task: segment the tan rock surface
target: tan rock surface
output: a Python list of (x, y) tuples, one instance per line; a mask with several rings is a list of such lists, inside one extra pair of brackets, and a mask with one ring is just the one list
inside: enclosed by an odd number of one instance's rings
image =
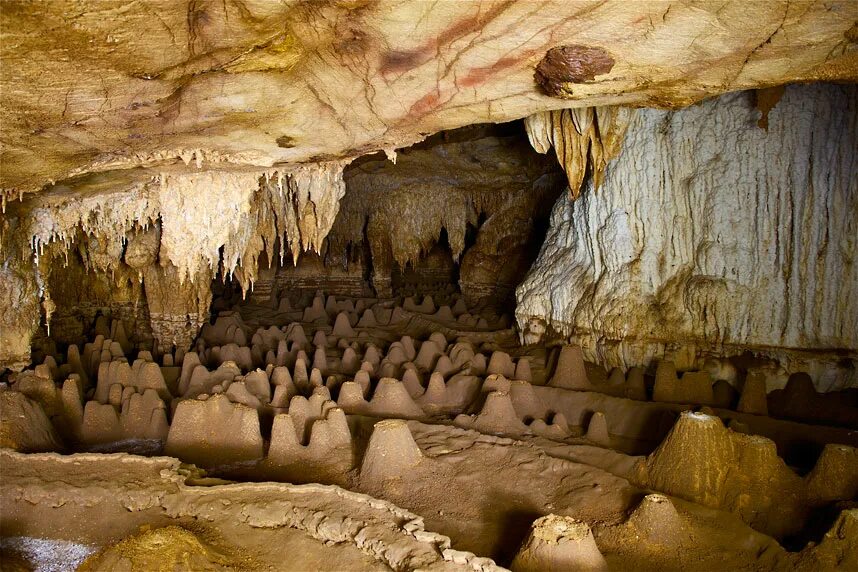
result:
[[(155, 528), (123, 541), (93, 557), (87, 565), (94, 569), (158, 570), (174, 562), (183, 570), (195, 570), (215, 565), (257, 570), (378, 570), (387, 569), (491, 572), (498, 569), (491, 560), (451, 549), (449, 538), (426, 530), (419, 517), (388, 502), (332, 486), (271, 483), (222, 484), (200, 481), (208, 486), (194, 486), (193, 481), (198, 475), (181, 467), (177, 460), (162, 457), (149, 459), (122, 454), (107, 455), (87, 454), (70, 456), (42, 455), (24, 456), (0, 450), (0, 461), (4, 470), (4, 485), (0, 491), (4, 509), (3, 536), (13, 536), (36, 529), (44, 538), (67, 539), (98, 545), (113, 544), (138, 531), (140, 524)], [(92, 511), (98, 511), (99, 519), (84, 518)], [(42, 499), (36, 509), (28, 499)], [(186, 528), (184, 532), (163, 526)]]
[[(854, 28), (857, 8), (854, 3), (729, 2), (725, 4), (558, 1), (535, 6), (525, 3), (479, 2), (362, 4), (358, 11), (349, 3), (327, 2), (315, 8), (302, 4), (177, 2), (151, 7), (99, 1), (3, 6), (2, 94), (4, 159), (3, 189), (30, 191), (80, 173), (181, 162), (261, 166), (359, 154), (405, 146), (432, 132), (480, 121), (505, 121), (545, 109), (594, 104), (682, 105), (724, 91), (813, 79), (855, 79)], [(555, 69), (553, 77), (569, 100), (550, 97), (537, 88), (533, 71), (549, 49), (565, 45), (583, 46), (583, 54), (598, 50), (612, 65), (599, 65), (591, 79), (566, 70), (589, 65), (580, 49)]]

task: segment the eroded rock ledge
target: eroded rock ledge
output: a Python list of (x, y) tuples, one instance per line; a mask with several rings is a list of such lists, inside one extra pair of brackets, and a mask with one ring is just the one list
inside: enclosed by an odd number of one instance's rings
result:
[[(796, 2), (762, 0), (713, 3), (558, 0), (550, 2), (319, 2), (177, 1), (151, 6), (112, 0), (88, 0), (72, 3), (5, 4), (0, 12), (3, 28), (0, 115), (3, 125), (3, 169), (0, 186), (9, 198), (42, 189), (45, 185), (89, 173), (180, 164), (192, 158), (206, 166), (270, 167), (277, 164), (337, 159), (408, 146), (432, 133), (473, 123), (507, 121), (545, 110), (594, 105), (682, 106), (719, 93), (798, 81), (858, 80), (857, 5), (852, 0)], [(534, 79), (534, 70), (555, 47), (560, 55), (540, 67), (555, 97), (544, 92)]]
[[(233, 552), (253, 550), (253, 535), (266, 537), (271, 544), (295, 542), (289, 534), (302, 533), (306, 545), (292, 555), (294, 569), (312, 565), (313, 558), (326, 558), (333, 567), (372, 569), (380, 564), (396, 570), (430, 569), (447, 571), (490, 572), (503, 570), (490, 559), (452, 549), (449, 537), (425, 530), (422, 518), (393, 504), (334, 486), (313, 484), (295, 485), (280, 483), (205, 483), (212, 486), (193, 486), (185, 483), (199, 477), (194, 467), (182, 466), (178, 460), (165, 457), (147, 458), (123, 454), (109, 455), (87, 454), (67, 456), (52, 454), (21, 455), (5, 449), (1, 454), (9, 481), (2, 494), (11, 521), (38, 522), (46, 536), (72, 536), (91, 542), (114, 541), (135, 531), (140, 522), (174, 526), (198, 519), (211, 529), (219, 529)], [(79, 530), (72, 532), (56, 525), (69, 519), (84, 519), (96, 507), (112, 526), (98, 530), (82, 522)], [(108, 570), (123, 558), (108, 551), (88, 563), (91, 570)], [(49, 517), (42, 507), (33, 512), (31, 502), (61, 507), (63, 518)], [(256, 546), (255, 557), (267, 564), (273, 554)], [(213, 555), (202, 550), (195, 565), (208, 564)], [(9, 525), (7, 532), (20, 532), (18, 523)], [(163, 552), (169, 553), (170, 544), (164, 541)], [(367, 558), (362, 563), (357, 556), (362, 554)], [(309, 538), (320, 542), (310, 546)], [(142, 550), (135, 557), (141, 559)]]

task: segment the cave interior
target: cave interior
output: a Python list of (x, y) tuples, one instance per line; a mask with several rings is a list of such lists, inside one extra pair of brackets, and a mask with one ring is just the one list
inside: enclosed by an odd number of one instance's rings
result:
[[(688, 2), (670, 2), (687, 19), (662, 17), (657, 45), (600, 27), (607, 15), (575, 13), (571, 21), (589, 22), (606, 49), (550, 39), (551, 48), (521, 54), (509, 28), (485, 43), (495, 67), (476, 66), (459, 40), (491, 30), (512, 8), (493, 3), (491, 19), (471, 2), (345, 9), (338, 2), (298, 3), (283, 14), (266, 5), (158, 9), (164, 24), (187, 30), (189, 51), (170, 66), (151, 55), (157, 42), (165, 42), (162, 30), (148, 40), (133, 30), (138, 7), (106, 14), (90, 1), (75, 25), (67, 2), (46, 6), (3, 4), (3, 215), (0, 223), (0, 556), (3, 570), (858, 570), (858, 8), (850, 1), (824, 16), (814, 1), (805, 15), (783, 19), (792, 37), (776, 31), (750, 53), (748, 16), (724, 14), (723, 54), (687, 52), (670, 35), (690, 30), (710, 5), (693, 12)], [(377, 34), (395, 34), (403, 14), (421, 13), (449, 53), (416, 50), (375, 54)], [(64, 78), (85, 78), (88, 65), (104, 72), (104, 106), (94, 109), (85, 97), (97, 90), (84, 79), (71, 79), (64, 103), (48, 87)], [(83, 45), (72, 30), (107, 33), (119, 50)], [(645, 67), (647, 50), (677, 57), (672, 71)], [(39, 64), (56, 73), (44, 86), (23, 87)], [(610, 14), (629, 18), (643, 7), (607, 2)], [(443, 100), (448, 79), (441, 63), (463, 74)], [(773, 19), (766, 2), (749, 2), (763, 23)], [(54, 21), (57, 37), (37, 37), (32, 31)], [(543, 12), (553, 31), (578, 37)], [(536, 15), (522, 16), (522, 29), (537, 29)], [(477, 15), (444, 28), (460, 10)], [(496, 56), (505, 45), (522, 59)], [(509, 78), (486, 78), (512, 66)]]

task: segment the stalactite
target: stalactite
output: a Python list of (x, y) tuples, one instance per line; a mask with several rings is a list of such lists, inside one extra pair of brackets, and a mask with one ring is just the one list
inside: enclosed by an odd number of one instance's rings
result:
[(541, 112), (525, 117), (525, 125), (528, 137), (534, 149), (538, 152), (544, 154), (553, 146), (557, 157), (567, 175), (572, 198), (578, 198), (588, 170), (592, 173), (595, 189), (599, 188), (604, 177), (604, 172), (608, 162), (618, 154), (621, 147), (623, 136), (635, 111), (625, 107), (584, 107)]
[(138, 226), (145, 228), (161, 220), (160, 255), (176, 266), (184, 278), (193, 279), (203, 268), (216, 269), (223, 249), (224, 267), (231, 274), (241, 265), (252, 274), (256, 259), (263, 248), (272, 251), (277, 237), (294, 258), (304, 249), (319, 252), (338, 212), (339, 201), (345, 192), (342, 176), (343, 161), (264, 171), (206, 171), (178, 174), (164, 173), (157, 177), (125, 187), (86, 193), (80, 187), (72, 194), (67, 187), (39, 196), (18, 208), (16, 214), (23, 224), (25, 240), (20, 245), (23, 254), (38, 257), (46, 245), (57, 241), (70, 248), (78, 230), (90, 237), (88, 259), (96, 269), (105, 271), (121, 259), (125, 237)]
[(540, 178), (551, 172), (552, 184), (559, 178), (553, 176), (556, 169), (551, 160), (535, 160), (531, 151), (517, 139), (476, 134), (462, 134), (467, 139), (437, 143), (427, 149), (412, 149), (399, 153), (395, 167), (387, 160), (372, 160), (353, 166), (346, 175), (349, 192), (342, 200), (339, 215), (330, 233), (329, 248), (338, 255), (367, 238), (371, 248), (374, 268), (390, 268), (394, 262), (401, 268), (414, 263), (427, 254), (445, 232), (453, 259), (458, 262), (465, 250), (467, 228), (479, 226), (481, 220), (491, 217), (522, 196), (529, 196), (531, 202), (537, 202), (543, 193), (533, 190)]

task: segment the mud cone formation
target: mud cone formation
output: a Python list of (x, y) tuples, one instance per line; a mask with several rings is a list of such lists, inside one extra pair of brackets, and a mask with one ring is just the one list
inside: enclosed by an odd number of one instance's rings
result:
[[(126, 462), (127, 454), (167, 454), (229, 479), (327, 483), (370, 494), (420, 512), (432, 526), (450, 535), (461, 552), (440, 549), (449, 564), (491, 569), (494, 558), (516, 569), (594, 569), (645, 562), (659, 551), (680, 563), (699, 557), (703, 550), (726, 550), (731, 563), (757, 562), (761, 550), (783, 563), (790, 557), (773, 541), (804, 534), (818, 512), (847, 504), (858, 492), (858, 444), (851, 429), (816, 426), (764, 415), (775, 395), (765, 393), (765, 370), (749, 369), (729, 408), (712, 407), (715, 384), (708, 370), (677, 373), (675, 364), (663, 359), (650, 367), (607, 371), (584, 361), (580, 347), (521, 347), (502, 317), (488, 306), (470, 307), (459, 294), (437, 293), (419, 302), (377, 299), (306, 292), (281, 301), (234, 301), (209, 323), (189, 350), (160, 354), (143, 349), (132, 359), (117, 342), (98, 333), (79, 350), (74, 346), (13, 377), (11, 386), (2, 391), (4, 446), (20, 451), (93, 451), (79, 458), (84, 467)], [(86, 561), (91, 570), (109, 568), (124, 558), (141, 563), (152, 557), (145, 546), (162, 542), (205, 564), (255, 568), (220, 537), (200, 535), (179, 527), (126, 533), (133, 536), (92, 536), (118, 543)], [(535, 508), (534, 517), (521, 521), (518, 552), (500, 540), (498, 523), (504, 519), (503, 505), (485, 512), (495, 493)], [(826, 563), (845, 551), (838, 537), (802, 552), (797, 565)], [(477, 328), (433, 312), (440, 301), (489, 325)], [(795, 376), (786, 389), (817, 399), (834, 399), (816, 393), (809, 377)], [(804, 457), (811, 436), (820, 456)], [(118, 332), (117, 324), (102, 319), (100, 330)], [(27, 472), (27, 457), (18, 456), (15, 470)], [(803, 478), (783, 457), (808, 469)], [(20, 522), (42, 518), (38, 511)], [(730, 544), (744, 538), (741, 550)]]
[(648, 494), (641, 502), (630, 516), (628, 524), (634, 528), (636, 532), (649, 541), (656, 544), (677, 546), (689, 540), (685, 531), (685, 525), (669, 497), (661, 494)]
[(608, 570), (607, 563), (599, 551), (591, 531), (587, 525), (570, 517), (563, 517), (551, 514), (535, 521), (525, 543), (517, 554), (511, 565), (512, 572), (534, 572), (544, 570), (578, 570), (595, 572)]
[(410, 472), (421, 462), (423, 455), (414, 440), (404, 420), (394, 419), (379, 422), (375, 425), (366, 450), (361, 468), (361, 479), (367, 482), (382, 482), (388, 479), (400, 479), (407, 478)]
[(85, 1), (0, 5), (0, 115), (3, 155), (0, 176), (0, 554), (4, 568), (106, 570), (643, 570), (849, 570), (856, 568), (858, 471), (858, 265), (854, 265), (858, 131), (858, 6), (853, 2), (622, 2), (274, 3), (237, 1), (109, 4)]

